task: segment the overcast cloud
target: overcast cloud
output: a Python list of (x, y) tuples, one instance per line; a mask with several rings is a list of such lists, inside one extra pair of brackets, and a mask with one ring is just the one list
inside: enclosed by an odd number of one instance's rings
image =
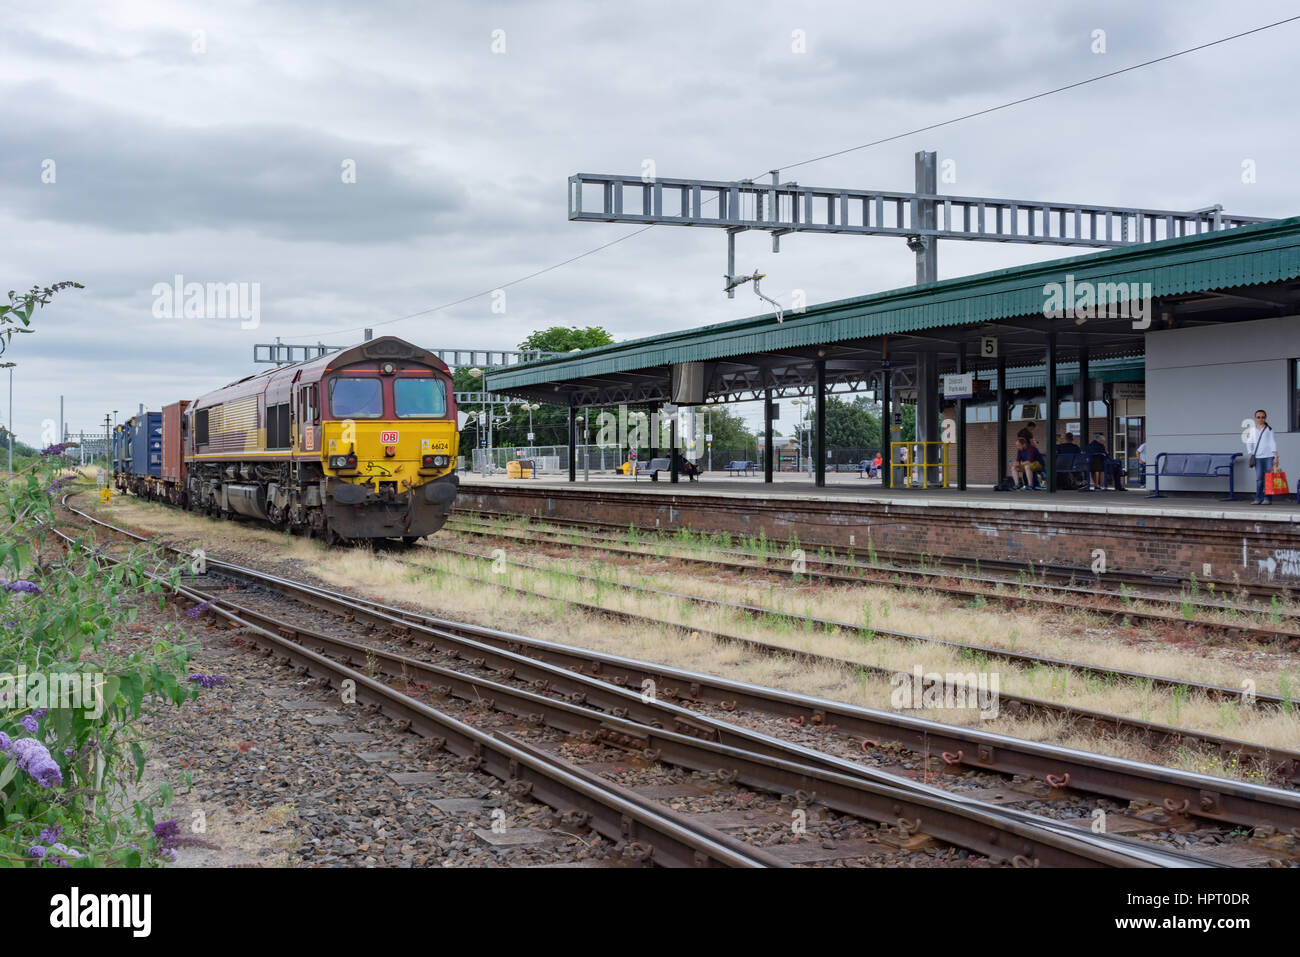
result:
[[(14, 427), (32, 445), (63, 394), (71, 429), (102, 427), (103, 416), (190, 397), (250, 372), (254, 342), (354, 342), (365, 325), (433, 347), (505, 348), (544, 325), (603, 325), (619, 340), (761, 313), (753, 293), (720, 294), (726, 243), (722, 232), (662, 227), (507, 290), (505, 315), (493, 314), (488, 295), (415, 320), (390, 320), (494, 288), (633, 231), (635, 227), (566, 221), (566, 177), (578, 171), (638, 174), (648, 158), (661, 176), (737, 179), (1069, 83), (1292, 15), (1289, 4), (996, 2), (878, 3), (175, 3), (102, 0), (8, 7), (0, 40), (0, 292), (70, 279), (86, 283), (38, 315), (36, 335), (19, 337), (4, 360), (16, 360)], [(1282, 217), (1300, 212), (1295, 166), (1294, 51), (1300, 38), (1299, 22), (1040, 101), (790, 171), (801, 184), (908, 190), (915, 150), (932, 149), (956, 163), (954, 193), (1193, 209), (1219, 202), (1234, 213)], [(795, 288), (816, 303), (910, 284), (914, 261), (901, 240), (791, 236), (774, 256), (764, 235), (739, 237), (737, 269), (766, 271), (765, 290), (788, 303)], [(238, 319), (157, 318), (152, 288), (180, 274), (189, 282), (260, 283), (260, 327), (242, 330)], [(949, 242), (939, 248), (943, 278), (1062, 255), (1060, 249)], [(1092, 53), (1094, 30), (1105, 30), (1106, 53)], [(1242, 183), (1244, 160), (1254, 160), (1257, 182)], [(803, 31), (807, 52), (793, 52), (793, 31)]]

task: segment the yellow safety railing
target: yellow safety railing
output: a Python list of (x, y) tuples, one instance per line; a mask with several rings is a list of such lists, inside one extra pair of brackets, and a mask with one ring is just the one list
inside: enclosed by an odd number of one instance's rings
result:
[(952, 467), (950, 450), (956, 447), (954, 442), (924, 442), (890, 442), (890, 483), (893, 488), (949, 488)]

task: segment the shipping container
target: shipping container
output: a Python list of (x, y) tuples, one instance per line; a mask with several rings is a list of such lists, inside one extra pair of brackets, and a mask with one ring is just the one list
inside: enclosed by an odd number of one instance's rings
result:
[(130, 422), (130, 442), (131, 474), (140, 477), (159, 477), (162, 469), (162, 414), (157, 412), (147, 412), (134, 416)]
[(166, 483), (183, 483), (185, 475), (183, 432), (184, 413), (190, 403), (187, 399), (164, 407), (161, 414), (162, 442), (162, 459), (161, 478)]

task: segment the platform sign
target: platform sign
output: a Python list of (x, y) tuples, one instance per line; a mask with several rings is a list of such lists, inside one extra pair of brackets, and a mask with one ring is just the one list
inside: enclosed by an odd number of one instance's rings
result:
[(998, 341), (996, 337), (990, 336), (985, 336), (980, 338), (980, 354), (981, 358), (997, 358), (998, 354)]
[(943, 378), (943, 384), (944, 398), (952, 400), (959, 399), (968, 399), (972, 397), (973, 393), (974, 374), (968, 371), (967, 373), (945, 374)]

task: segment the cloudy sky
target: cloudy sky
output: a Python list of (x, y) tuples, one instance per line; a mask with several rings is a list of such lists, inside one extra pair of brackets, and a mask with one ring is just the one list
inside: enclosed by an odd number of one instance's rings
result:
[[(69, 279), (85, 283), (38, 314), (36, 335), (18, 337), (3, 360), (16, 360), (14, 426), (33, 445), (64, 394), (69, 428), (96, 428), (106, 412), (158, 407), (248, 374), (259, 341), (354, 343), (365, 325), (432, 347), (509, 348), (540, 326), (601, 325), (621, 340), (764, 312), (750, 291), (724, 298), (725, 235), (664, 226), (526, 281), (516, 281), (634, 231), (634, 226), (567, 222), (566, 177), (578, 171), (638, 174), (648, 158), (660, 175), (735, 180), (969, 113), (1292, 16), (1295, 6), (1279, 2), (936, 2), (924, 4), (821, 2), (608, 3), (560, 2), (171, 3), (56, 1), (7, 10), (0, 38), (0, 292)], [(1294, 95), (1298, 22), (1045, 99), (792, 170), (785, 178), (816, 186), (911, 189), (914, 151), (930, 148), (955, 163), (951, 193), (1193, 209), (1220, 202), (1232, 213), (1278, 217), (1300, 213)], [(914, 280), (913, 258), (900, 239), (792, 236), (774, 256), (764, 234), (739, 238), (737, 270), (767, 272), (764, 290), (787, 302), (801, 288), (811, 303), (903, 286)], [(157, 315), (154, 288), (180, 275), (188, 282), (258, 284), (260, 321)], [(938, 253), (941, 278), (1061, 255), (1062, 251), (950, 241)], [(493, 313), (491, 290), (505, 288), (505, 313)], [(1242, 182), (1245, 160), (1254, 161), (1255, 183)]]

